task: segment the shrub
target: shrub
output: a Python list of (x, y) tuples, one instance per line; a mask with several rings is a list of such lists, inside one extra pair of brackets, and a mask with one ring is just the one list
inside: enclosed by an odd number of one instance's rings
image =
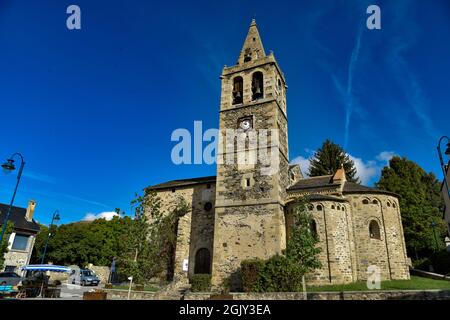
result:
[(304, 269), (296, 262), (281, 255), (276, 255), (266, 261), (263, 271), (261, 275), (263, 286), (263, 290), (266, 292), (296, 292), (302, 290), (302, 278), (305, 273)]
[(434, 270), (437, 273), (447, 275), (450, 273), (450, 253), (445, 249), (434, 254), (431, 259)]
[(192, 276), (191, 283), (191, 290), (194, 292), (203, 292), (210, 291), (211, 285), (211, 275), (209, 274), (196, 274)]
[(416, 269), (427, 271), (429, 271), (429, 267), (431, 264), (431, 262), (429, 258), (422, 258), (413, 261), (413, 267)]
[(244, 292), (259, 292), (263, 291), (263, 287), (261, 275), (263, 271), (265, 266), (265, 261), (258, 259), (253, 259), (249, 260), (245, 260), (241, 262), (241, 272), (242, 288)]
[(296, 262), (281, 255), (276, 255), (265, 261), (257, 259), (241, 261), (241, 271), (243, 290), (246, 292), (294, 292), (302, 290), (302, 278), (306, 271)]

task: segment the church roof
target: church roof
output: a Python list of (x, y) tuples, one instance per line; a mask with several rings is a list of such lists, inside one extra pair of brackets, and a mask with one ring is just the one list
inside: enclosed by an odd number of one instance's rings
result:
[(357, 183), (351, 182), (345, 182), (344, 188), (343, 189), (343, 193), (377, 193), (398, 196), (398, 195), (392, 192), (387, 191), (365, 186), (362, 185)]
[[(309, 196), (314, 197), (320, 196), (322, 200), (324, 196), (333, 197), (335, 201), (338, 199), (334, 196), (329, 195), (315, 194), (314, 192), (339, 190), (340, 182), (338, 181), (333, 181), (333, 175), (326, 175), (324, 176), (312, 177), (299, 180), (299, 181), (287, 189), (287, 191), (308, 191), (313, 193)], [(203, 177), (173, 180), (154, 185), (147, 188), (149, 190), (161, 190), (195, 185), (209, 183), (216, 183), (216, 176)], [(399, 196), (395, 193), (366, 186), (353, 182), (345, 181), (342, 193), (344, 194), (359, 193), (375, 193)]]
[[(340, 187), (340, 181), (333, 179), (334, 175), (326, 175), (324, 176), (312, 177), (300, 180), (292, 186), (288, 188), (288, 191), (309, 191), (313, 192), (324, 191), (330, 191), (336, 189)], [(342, 193), (346, 194), (355, 193), (376, 193), (393, 195), (398, 196), (394, 193), (387, 191), (365, 186), (354, 182), (345, 181)]]
[(333, 183), (333, 175), (328, 175), (324, 176), (321, 176), (302, 179), (287, 189), (291, 191), (311, 189), (324, 189), (335, 188), (339, 186), (341, 184), (337, 183)]
[(152, 186), (151, 186), (146, 189), (153, 190), (158, 190), (171, 188), (180, 187), (190, 186), (192, 185), (208, 183), (215, 183), (216, 179), (216, 176), (206, 176), (208, 177), (204, 177), (194, 178), (184, 179), (174, 180), (162, 183)]

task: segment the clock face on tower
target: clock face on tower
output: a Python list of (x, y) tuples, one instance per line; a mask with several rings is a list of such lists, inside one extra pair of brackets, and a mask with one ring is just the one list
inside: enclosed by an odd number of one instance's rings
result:
[(251, 119), (247, 119), (249, 118), (240, 120), (239, 127), (245, 131), (251, 128), (252, 128), (252, 123)]

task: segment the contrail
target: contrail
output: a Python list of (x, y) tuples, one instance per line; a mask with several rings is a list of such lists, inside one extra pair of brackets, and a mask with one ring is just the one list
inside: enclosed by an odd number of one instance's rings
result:
[(346, 116), (345, 129), (344, 144), (344, 148), (347, 148), (349, 135), (349, 131), (351, 116), (353, 109), (353, 104), (354, 100), (353, 93), (353, 80), (354, 76), (355, 66), (358, 60), (360, 51), (361, 44), (362, 30), (361, 26), (358, 31), (356, 42), (354, 47), (352, 51), (350, 62), (348, 68), (348, 77), (346, 95)]

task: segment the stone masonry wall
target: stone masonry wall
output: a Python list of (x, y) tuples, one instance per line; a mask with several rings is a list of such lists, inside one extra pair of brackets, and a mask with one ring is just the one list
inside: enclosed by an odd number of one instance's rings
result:
[[(316, 224), (317, 233), (319, 240), (317, 246), (321, 249), (318, 258), (322, 266), (307, 276), (308, 283), (313, 284), (339, 284), (352, 282), (356, 280), (356, 273), (354, 267), (354, 242), (351, 227), (347, 213), (348, 208), (348, 204), (344, 202), (324, 201), (315, 201), (310, 203), (311, 208), (310, 212)], [(292, 214), (292, 204), (288, 208), (289, 214)]]
[[(354, 223), (358, 276), (358, 280), (365, 280), (368, 276), (367, 270), (368, 266), (373, 265), (378, 266), (381, 270), (381, 274), (382, 280), (397, 279), (409, 279), (409, 272), (406, 259), (406, 253), (403, 233), (398, 205), (398, 200), (392, 196), (380, 194), (373, 195), (369, 194), (355, 194), (349, 196), (352, 206), (352, 212)], [(369, 232), (369, 225), (372, 220), (377, 222), (380, 229), (380, 239), (371, 238)]]
[[(192, 211), (179, 219), (176, 248), (174, 275), (175, 279), (187, 283), (189, 278), (193, 275), (195, 266), (195, 256), (198, 250), (202, 248), (208, 249), (212, 258), (215, 196), (215, 183), (207, 184), (206, 183), (187, 187), (176, 188), (174, 193), (171, 189), (158, 191), (158, 195), (162, 201), (161, 211), (166, 212), (173, 210), (179, 197), (183, 197), (192, 208)], [(205, 205), (208, 201), (213, 206), (209, 211), (205, 210)], [(184, 260), (188, 260), (188, 271), (183, 270)]]

